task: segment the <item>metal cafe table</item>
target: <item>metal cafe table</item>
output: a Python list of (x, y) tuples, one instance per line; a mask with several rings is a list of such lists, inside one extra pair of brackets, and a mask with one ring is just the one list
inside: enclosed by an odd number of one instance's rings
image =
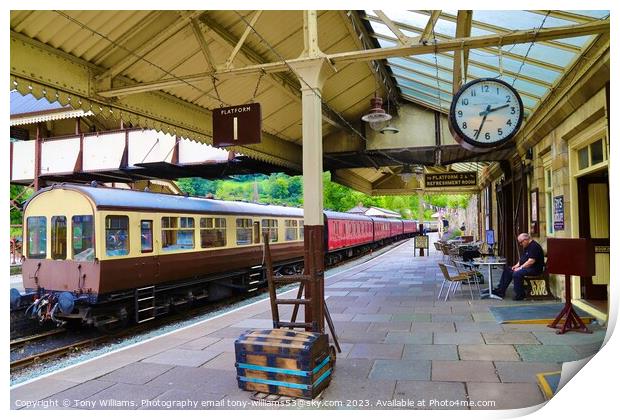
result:
[(473, 259), (472, 264), (476, 266), (488, 266), (488, 275), (489, 287), (488, 292), (483, 291), (480, 298), (490, 298), (495, 299), (502, 300), (503, 298), (492, 293), (493, 288), (492, 279), (492, 266), (504, 266), (506, 263), (506, 257), (498, 257), (486, 256), (488, 257), (476, 258)]

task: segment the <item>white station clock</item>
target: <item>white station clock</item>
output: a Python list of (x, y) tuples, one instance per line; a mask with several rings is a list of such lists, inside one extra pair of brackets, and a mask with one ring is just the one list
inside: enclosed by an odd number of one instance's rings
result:
[(450, 129), (455, 138), (465, 149), (476, 151), (487, 151), (502, 146), (517, 134), (523, 120), (523, 103), (517, 91), (509, 84), (501, 80), (493, 78), (483, 78), (474, 80), (462, 86), (453, 98), (449, 115)]

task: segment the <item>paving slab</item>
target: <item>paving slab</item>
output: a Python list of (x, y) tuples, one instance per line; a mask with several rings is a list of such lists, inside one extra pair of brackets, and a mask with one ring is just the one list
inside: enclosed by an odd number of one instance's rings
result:
[(100, 380), (116, 383), (137, 384), (145, 384), (158, 376), (173, 368), (175, 366), (173, 365), (143, 362), (136, 362), (120, 368), (98, 378)]
[(499, 344), (495, 345), (477, 344), (472, 345), (468, 344), (458, 345), (459, 358), (462, 360), (475, 360), (498, 361), (519, 361), (520, 357), (512, 345), (505, 345)]
[(110, 382), (98, 379), (94, 380), (91, 380), (68, 389), (53, 395), (49, 399), (58, 402), (57, 406), (63, 406), (63, 402), (67, 399), (70, 403), (70, 407), (81, 407), (81, 401), (103, 390), (115, 385), (115, 382)]
[(377, 401), (391, 401), (393, 396), (396, 385), (396, 381), (380, 380), (349, 382), (335, 374), (328, 388), (324, 391), (322, 396), (324, 401), (334, 401), (343, 404), (341, 407), (334, 407), (338, 409), (379, 409), (376, 405)]
[(431, 372), (431, 360), (375, 360), (369, 376), (370, 381), (379, 380), (430, 380)]
[(91, 403), (91, 406), (86, 406), (81, 407), (98, 410), (133, 410), (141, 408), (143, 400), (150, 400), (162, 394), (167, 391), (166, 387), (160, 385), (144, 384), (130, 384), (118, 383), (95, 394), (82, 400), (84, 404)]
[(385, 359), (401, 359), (404, 346), (403, 344), (386, 344), (364, 343), (355, 344), (347, 356), (349, 358)]
[(463, 382), (499, 382), (493, 363), (489, 361), (432, 361), (432, 381)]
[(529, 407), (537, 405), (545, 402), (545, 398), (536, 384), (530, 383), (501, 383), (497, 384), (468, 382), (467, 387), (469, 398), (472, 403), (494, 401), (495, 403), (493, 407), (490, 406), (486, 407), (482, 406), (475, 409), (512, 409)]
[(402, 399), (406, 399), (416, 401), (416, 407), (407, 407), (413, 409), (453, 409), (456, 407), (442, 402), (447, 401), (467, 401), (467, 395), (464, 383), (452, 382), (426, 381), (407, 381), (397, 380), (394, 396), (395, 400)]
[(599, 329), (600, 330), (594, 330), (591, 334), (574, 332), (570, 332), (563, 334), (557, 334), (553, 331), (545, 332), (533, 332), (539, 342), (543, 344), (556, 345), (574, 345), (595, 344), (602, 343), (607, 331)]
[(143, 360), (146, 363), (182, 366), (200, 366), (219, 355), (222, 351), (213, 351), (208, 348), (205, 350), (189, 350), (176, 348), (178, 349), (172, 349)]
[(459, 322), (455, 322), (455, 327), (457, 332), (488, 332), (503, 333), (504, 331), (501, 326), (495, 322), (489, 322), (485, 321), (481, 322)]
[(484, 342), (481, 333), (477, 332), (459, 332), (451, 333), (435, 332), (433, 344), (483, 344)]
[(523, 361), (532, 362), (563, 362), (579, 360), (583, 357), (575, 349), (570, 346), (554, 345), (515, 345), (515, 347), (520, 356)]
[(145, 410), (205, 410), (215, 407), (217, 402), (221, 401), (226, 395), (222, 393), (205, 393), (199, 390), (192, 389), (188, 390), (184, 389), (172, 389), (167, 391), (143, 405), (138, 409)]
[(358, 312), (352, 320), (352, 322), (390, 322), (392, 315), (390, 314), (380, 314), (360, 313)]
[(369, 326), (367, 330), (368, 332), (375, 331), (383, 331), (388, 333), (391, 332), (410, 332), (412, 321), (393, 321), (391, 322), (374, 322)]
[(528, 332), (513, 332), (509, 333), (503, 332), (499, 333), (487, 332), (483, 332), (482, 335), (486, 344), (541, 344), (532, 333)]
[(235, 352), (222, 352), (217, 356), (200, 366), (209, 369), (215, 369), (217, 370), (234, 372), (236, 375), (236, 369), (235, 365), (236, 361)]
[(417, 344), (432, 344), (433, 338), (433, 332), (420, 332), (416, 333), (404, 332), (388, 332), (385, 338), (385, 343)]
[(79, 384), (75, 381), (63, 380), (47, 377), (23, 386), (17, 387), (10, 391), (11, 403), (11, 409), (22, 409), (26, 407), (29, 402), (32, 403), (43, 400), (50, 400), (50, 404), (54, 404), (55, 398), (50, 399), (47, 398), (74, 387)]
[(424, 332), (447, 333), (455, 333), (455, 327), (453, 322), (422, 322), (414, 321), (411, 328), (411, 332)]
[(456, 345), (420, 344), (406, 344), (403, 353), (403, 359), (408, 360), (459, 360), (458, 353)]
[(202, 350), (210, 345), (215, 343), (221, 340), (219, 337), (204, 336), (182, 344), (177, 348), (192, 350)]
[(418, 314), (408, 312), (410, 313), (397, 313), (392, 315), (392, 321), (398, 322), (399, 321), (403, 321), (426, 322), (431, 322), (431, 314)]
[(495, 361), (495, 366), (501, 382), (523, 382), (538, 383), (536, 375), (540, 373), (557, 371), (561, 371), (562, 365), (561, 363), (529, 362)]

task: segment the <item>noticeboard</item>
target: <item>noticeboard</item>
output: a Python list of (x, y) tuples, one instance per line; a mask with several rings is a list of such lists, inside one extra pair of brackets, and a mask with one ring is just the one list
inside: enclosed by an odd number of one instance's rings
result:
[(564, 230), (564, 198), (561, 194), (561, 196), (555, 196), (553, 199), (553, 210), (554, 214), (553, 223), (554, 230), (558, 231), (559, 230)]
[(425, 235), (420, 235), (415, 237), (414, 247), (417, 249), (420, 248), (429, 248), (429, 236)]
[(220, 147), (250, 144), (260, 143), (262, 130), (262, 120), (260, 103), (245, 104), (214, 109), (212, 110), (213, 126), (213, 146)]

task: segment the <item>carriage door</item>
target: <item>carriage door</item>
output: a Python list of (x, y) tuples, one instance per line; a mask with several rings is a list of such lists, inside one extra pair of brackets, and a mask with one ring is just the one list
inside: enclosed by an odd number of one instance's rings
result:
[(253, 243), (257, 244), (261, 243), (262, 239), (261, 236), (261, 226), (260, 221), (254, 221), (253, 226), (253, 239), (254, 237)]
[(141, 257), (145, 258), (140, 258), (138, 276), (145, 279), (149, 283), (160, 276), (160, 265), (158, 253), (154, 252), (153, 220), (140, 220), (140, 231)]
[(579, 236), (583, 238), (591, 238), (595, 249), (596, 276), (592, 277), (581, 277), (582, 298), (588, 301), (608, 301), (608, 289), (610, 278), (610, 260), (609, 251), (610, 247), (609, 232), (609, 186), (607, 170), (578, 178), (579, 214)]

